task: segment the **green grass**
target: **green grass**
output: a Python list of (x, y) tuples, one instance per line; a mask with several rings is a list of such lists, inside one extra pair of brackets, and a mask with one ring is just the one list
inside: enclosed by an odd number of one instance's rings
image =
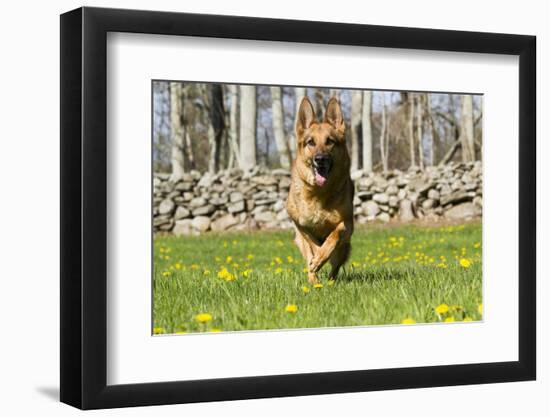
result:
[[(480, 305), (482, 296), (481, 223), (470, 224), (436, 227), (407, 226), (393, 227), (372, 227), (355, 230), (351, 258), (336, 281), (328, 282), (328, 265), (320, 273), (322, 288), (313, 288), (307, 282), (305, 263), (292, 241), (293, 232), (264, 232), (204, 235), (195, 237), (156, 237), (154, 243), (154, 333), (254, 330), (392, 324), (400, 323), (408, 317), (419, 323), (436, 322), (451, 318), (458, 322), (466, 319), (481, 320)], [(195, 317), (201, 313), (208, 313), (213, 319), (202, 323)], [(449, 312), (437, 314), (436, 307), (442, 304), (449, 305)], [(297, 306), (297, 312), (286, 312), (288, 304)]]

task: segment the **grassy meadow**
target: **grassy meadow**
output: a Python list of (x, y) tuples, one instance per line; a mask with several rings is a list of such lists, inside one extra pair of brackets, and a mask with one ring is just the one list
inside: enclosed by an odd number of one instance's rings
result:
[(293, 231), (210, 234), (192, 237), (157, 236), (154, 241), (154, 265), (153, 330), (154, 334), (329, 327), (469, 321), (481, 320), (482, 306), (481, 222), (457, 225), (431, 226), (410, 225), (358, 228), (353, 235), (353, 248), (350, 260), (335, 281), (327, 280), (328, 264), (320, 273), (320, 283), (314, 287), (308, 284), (305, 263), (293, 242)]

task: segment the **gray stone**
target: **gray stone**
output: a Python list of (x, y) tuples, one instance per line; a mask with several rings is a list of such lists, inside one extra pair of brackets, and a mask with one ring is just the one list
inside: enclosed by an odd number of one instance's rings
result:
[(262, 176), (258, 176), (251, 178), (251, 181), (256, 184), (261, 185), (277, 185), (278, 183), (277, 179), (273, 176), (269, 175), (260, 175)]
[(434, 207), (435, 205), (435, 201), (431, 199), (427, 199), (422, 202), (422, 207), (424, 210), (428, 210)]
[(272, 222), (276, 220), (276, 214), (270, 211), (264, 211), (254, 215), (254, 218), (257, 222), (266, 223)]
[(173, 227), (172, 233), (177, 236), (185, 235), (189, 235), (193, 234), (192, 223), (191, 219), (182, 219), (184, 220), (179, 220), (175, 222), (174, 229)]
[(192, 223), (191, 224), (194, 229), (202, 233), (207, 231), (209, 229), (211, 222), (210, 218), (205, 216), (197, 216), (192, 219)]
[(243, 200), (236, 202), (229, 205), (228, 205), (227, 209), (229, 213), (239, 213), (245, 211), (245, 201)]
[(448, 204), (456, 204), (465, 201), (470, 200), (471, 198), (467, 192), (463, 191), (456, 191), (452, 193), (441, 197), (440, 202), (440, 204), (444, 206)]
[(189, 210), (182, 206), (178, 206), (174, 215), (174, 219), (177, 220), (183, 219), (189, 217), (191, 213), (190, 212)]
[(373, 195), (373, 200), (378, 203), (385, 204), (387, 204), (389, 201), (389, 196), (386, 194), (382, 193), (378, 193)]
[(399, 189), (396, 185), (391, 185), (387, 187), (385, 193), (390, 196), (399, 194), (398, 193)]
[(404, 222), (408, 222), (414, 220), (415, 217), (413, 209), (413, 205), (411, 201), (407, 199), (405, 199), (400, 202), (399, 209), (399, 216), (400, 220)]
[(481, 215), (481, 210), (478, 206), (471, 202), (467, 202), (452, 207), (444, 213), (445, 218), (455, 220), (460, 220), (469, 219), (477, 217)]
[(375, 218), (378, 220), (382, 222), (386, 223), (390, 221), (390, 215), (388, 213), (382, 212)]
[(231, 214), (227, 214), (223, 216), (212, 222), (210, 225), (211, 230), (215, 232), (218, 232), (226, 230), (233, 226), (238, 224), (239, 223), (239, 219)]
[(398, 207), (399, 201), (398, 197), (394, 195), (393, 195), (389, 197), (389, 205), (391, 208), (395, 208)]
[(193, 184), (189, 182), (180, 182), (176, 184), (175, 189), (175, 190), (180, 191), (191, 191), (193, 188)]
[(175, 204), (171, 199), (165, 199), (160, 203), (159, 208), (159, 212), (161, 215), (164, 214), (171, 214), (174, 210), (176, 205)]
[(362, 209), (363, 213), (364, 214), (368, 217), (374, 218), (380, 211), (380, 208), (377, 203), (371, 200), (361, 204)]
[(195, 197), (190, 201), (189, 206), (192, 208), (196, 208), (204, 206), (207, 202), (205, 198), (203, 197)]
[(229, 200), (231, 203), (235, 203), (244, 200), (244, 196), (241, 192), (235, 191), (236, 192), (231, 192), (229, 196)]
[(285, 208), (285, 204), (283, 200), (278, 200), (273, 204), (272, 209), (276, 212), (278, 212), (284, 209)]
[(193, 209), (192, 212), (193, 216), (203, 216), (212, 214), (215, 210), (215, 206), (214, 206), (210, 204), (204, 206)]
[(439, 200), (440, 196), (440, 194), (437, 190), (433, 189), (430, 189), (428, 192), (428, 198), (434, 200)]

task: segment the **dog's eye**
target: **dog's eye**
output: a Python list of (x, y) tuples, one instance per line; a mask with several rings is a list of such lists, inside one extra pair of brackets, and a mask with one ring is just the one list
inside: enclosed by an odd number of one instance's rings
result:
[(328, 146), (332, 146), (336, 144), (334, 143), (336, 143), (334, 139), (330, 138), (328, 138), (326, 142), (326, 143)]
[(310, 138), (310, 139), (307, 140), (306, 144), (311, 147), (314, 146), (315, 146), (315, 142), (314, 140)]

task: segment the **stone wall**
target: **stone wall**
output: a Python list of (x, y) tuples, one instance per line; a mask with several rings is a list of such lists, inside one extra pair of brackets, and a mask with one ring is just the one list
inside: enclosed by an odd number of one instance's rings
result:
[[(256, 168), (245, 173), (239, 170), (225, 171), (215, 174), (191, 172), (175, 183), (170, 180), (170, 174), (154, 173), (154, 192), (153, 215), (154, 231), (182, 235), (231, 230), (248, 230), (293, 227), (284, 207), (290, 184), (290, 172), (278, 169), (269, 171)], [(482, 210), (482, 166), (479, 162), (464, 164), (453, 163), (440, 167), (429, 167), (423, 172), (413, 169), (406, 172), (395, 170), (385, 174), (379, 173), (364, 174), (361, 170), (351, 174), (356, 188), (354, 203), (356, 223), (362, 224), (374, 221), (382, 222), (399, 221), (406, 222), (419, 219), (435, 222), (445, 219), (452, 220), (462, 220), (480, 217)]]

